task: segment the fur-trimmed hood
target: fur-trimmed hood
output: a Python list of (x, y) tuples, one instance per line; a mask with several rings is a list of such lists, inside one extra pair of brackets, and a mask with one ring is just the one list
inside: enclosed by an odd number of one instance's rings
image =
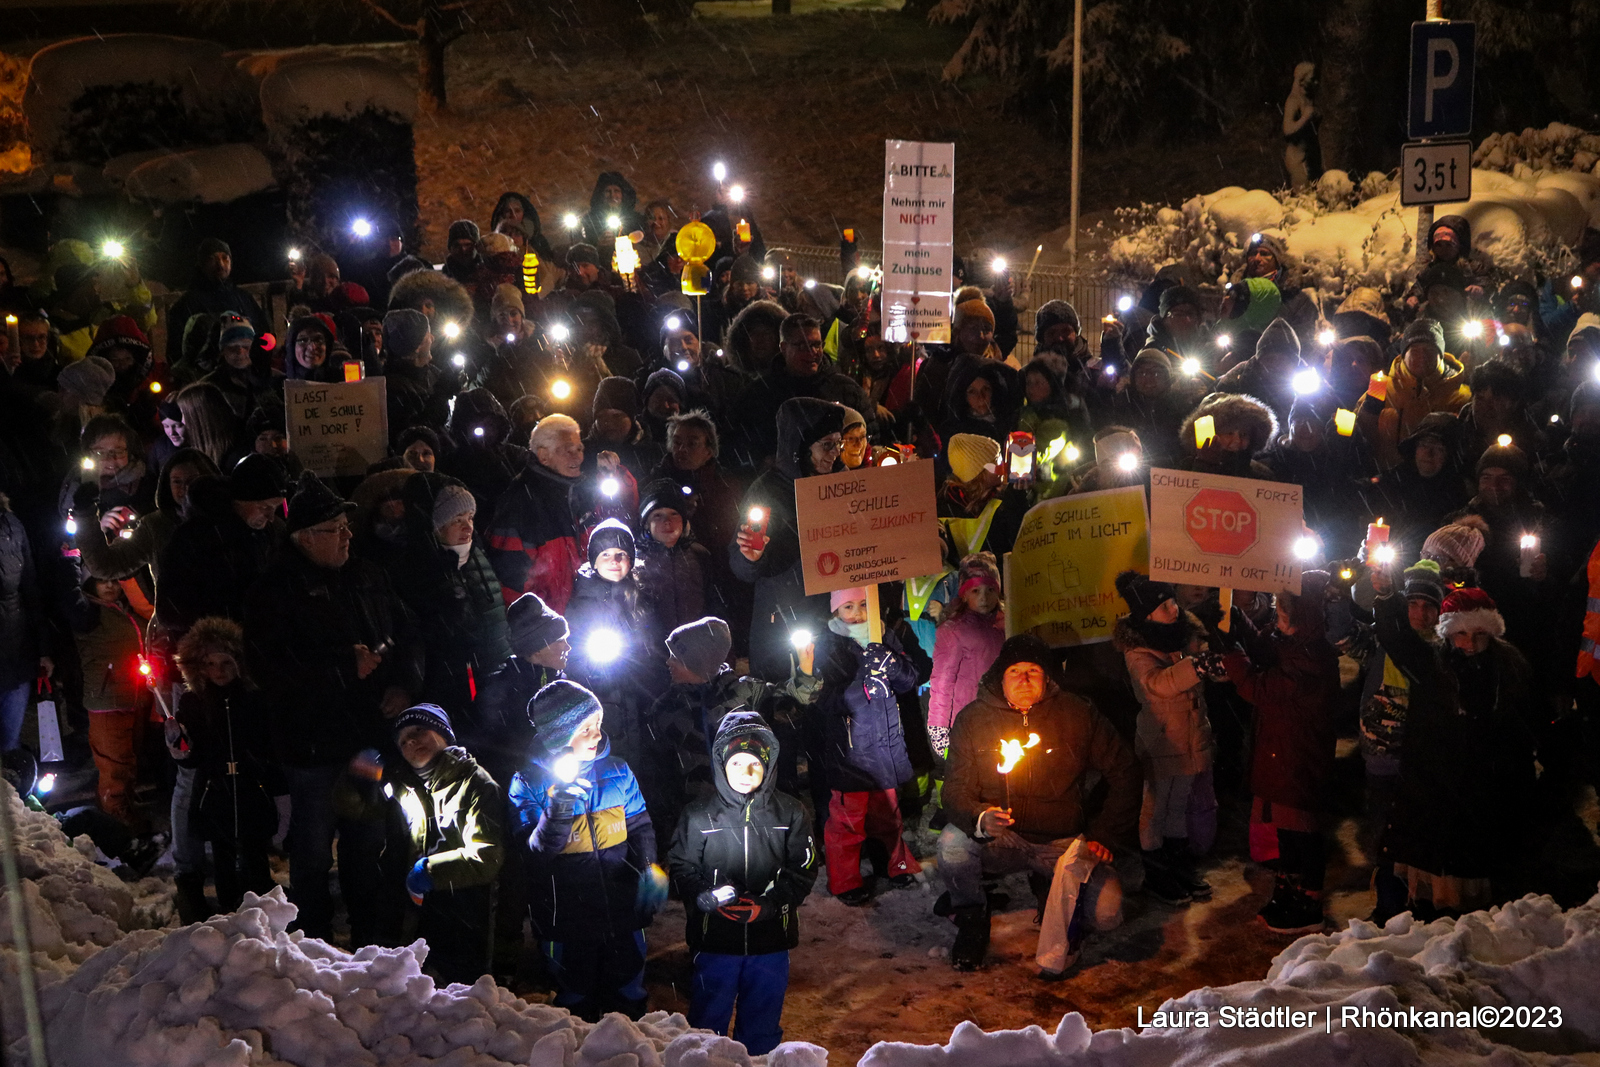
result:
[(1273, 410), (1264, 402), (1246, 394), (1213, 393), (1203, 398), (1184, 420), (1179, 432), (1180, 442), (1186, 453), (1193, 455), (1196, 451), (1193, 428), (1198, 418), (1209, 415), (1213, 418), (1219, 433), (1232, 428), (1240, 428), (1249, 432), (1251, 454), (1262, 451), (1278, 434), (1278, 422)]
[(244, 640), (241, 626), (231, 619), (215, 616), (207, 616), (196, 621), (179, 642), (177, 648), (177, 659), (185, 684), (192, 690), (202, 689), (204, 682), (202, 667), (205, 656), (220, 652), (232, 655), (242, 671), (244, 666), (243, 644)]
[(390, 290), (389, 310), (408, 308), (428, 313), (425, 305), (432, 303), (434, 314), (429, 321), (451, 320), (464, 325), (471, 322), (474, 312), (472, 297), (464, 286), (439, 271), (416, 271), (401, 278)]

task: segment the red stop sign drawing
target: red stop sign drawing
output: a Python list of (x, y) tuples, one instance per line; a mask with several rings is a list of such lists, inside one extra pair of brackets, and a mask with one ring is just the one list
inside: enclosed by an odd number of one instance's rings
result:
[(1206, 487), (1196, 493), (1184, 506), (1183, 515), (1185, 531), (1193, 542), (1201, 551), (1212, 554), (1239, 556), (1256, 544), (1259, 534), (1259, 517), (1255, 508), (1238, 491)]
[(831, 576), (839, 571), (840, 565), (839, 557), (831, 551), (825, 551), (818, 556), (817, 563), (818, 571), (824, 576)]

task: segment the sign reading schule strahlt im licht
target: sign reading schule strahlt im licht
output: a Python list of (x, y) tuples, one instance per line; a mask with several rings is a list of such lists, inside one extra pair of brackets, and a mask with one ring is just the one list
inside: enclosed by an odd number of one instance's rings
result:
[(893, 342), (947, 342), (950, 338), (950, 304), (952, 289), (953, 223), (953, 144), (888, 140), (886, 144), (883, 225), (884, 241), (882, 290), (884, 339)]

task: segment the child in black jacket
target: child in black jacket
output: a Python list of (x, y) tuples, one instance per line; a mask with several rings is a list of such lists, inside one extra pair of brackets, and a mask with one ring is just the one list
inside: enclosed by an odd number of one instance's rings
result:
[(782, 1041), (781, 1014), (788, 981), (788, 951), (798, 946), (798, 908), (814, 884), (816, 856), (808, 817), (799, 800), (776, 790), (777, 738), (756, 713), (735, 711), (723, 718), (712, 748), (716, 793), (689, 804), (679, 824), (669, 855), (670, 872), (686, 905), (688, 943), (694, 958), (694, 979), (688, 1016), (690, 1024), (726, 1035), (737, 1003), (738, 1019), (733, 1038), (743, 1043), (753, 1056), (768, 1053)]

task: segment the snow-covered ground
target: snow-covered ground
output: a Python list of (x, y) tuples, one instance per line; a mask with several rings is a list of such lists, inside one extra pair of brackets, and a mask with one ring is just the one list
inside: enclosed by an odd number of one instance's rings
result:
[[(926, 917), (931, 888), (889, 893), (869, 909), (848, 909), (823, 896), (806, 908), (786, 1020), (791, 1038), (814, 1037), (800, 1026), (822, 1001), (845, 1002), (863, 1038), (879, 1041), (859, 1060), (864, 1067), (1149, 1067), (1160, 1064), (1480, 1064), (1491, 1067), (1600, 1063), (1600, 896), (1565, 912), (1547, 898), (1531, 897), (1459, 920), (1419, 924), (1402, 915), (1381, 929), (1355, 918), (1340, 933), (1301, 938), (1273, 959), (1263, 979), (1164, 996), (1163, 974), (1181, 975), (1208, 939), (1242, 940), (1227, 928), (1248, 922), (1256, 897), (1236, 865), (1211, 875), (1219, 890), (1216, 905), (1179, 912), (1136, 909), (1125, 937), (1091, 942), (1082, 970), (1061, 984), (1042, 986), (1027, 974), (1031, 907), (1014, 908), (998, 918), (990, 971), (956, 976), (945, 963), (950, 931)], [(421, 971), (426, 945), (347, 952), (286, 931), (295, 911), (276, 890), (233, 914), (181, 929), (157, 929), (169, 913), (154, 884), (128, 887), (89, 861), (87, 843), (69, 844), (51, 819), (24, 810), (5, 793), (20, 830), (23, 875), (52, 1064), (175, 1067), (226, 1065), (446, 1065), (459, 1067), (827, 1067), (826, 1049), (794, 1041), (762, 1060), (730, 1040), (690, 1030), (680, 1013), (656, 1011), (636, 1024), (614, 1015), (593, 1026), (549, 1005), (526, 1002), (488, 980), (440, 989)], [(1098, 1031), (1071, 1004), (1089, 985), (1138, 979), (1127, 991), (1136, 1006)], [(0, 974), (11, 1055), (24, 1057), (9, 928), (0, 918)], [(1041, 1025), (985, 1033), (974, 1019), (995, 1020), (995, 990), (1010, 1002), (1005, 1018), (1033, 1009)], [(955, 1030), (945, 1046), (895, 1043), (943, 1018)], [(1308, 1013), (1304, 1019), (1240, 1026), (1270, 1008)], [(1130, 954), (1165, 961), (1158, 972), (1125, 968)], [(1149, 1025), (1156, 1011), (1183, 1013), (1184, 1026)], [(682, 922), (675, 908), (650, 932), (653, 946), (666, 926)]]
[[(1414, 265), (1418, 209), (1402, 207), (1397, 179), (1375, 172), (1359, 178), (1331, 169), (1307, 192), (1295, 194), (1229, 186), (1188, 199), (1178, 208), (1148, 206), (1123, 213), (1125, 229), (1110, 245), (1107, 260), (1112, 272), (1144, 280), (1168, 262), (1183, 261), (1213, 280), (1224, 280), (1241, 266), (1244, 247), (1256, 232), (1282, 237), (1303, 285), (1334, 297), (1357, 285), (1385, 287), (1397, 283)], [(1600, 137), (1554, 123), (1548, 129), (1490, 135), (1475, 152), (1471, 199), (1435, 207), (1436, 216), (1459, 213), (1472, 224), (1474, 251), (1508, 276), (1561, 269), (1587, 226), (1600, 226), (1600, 175), (1590, 172), (1600, 165)]]

